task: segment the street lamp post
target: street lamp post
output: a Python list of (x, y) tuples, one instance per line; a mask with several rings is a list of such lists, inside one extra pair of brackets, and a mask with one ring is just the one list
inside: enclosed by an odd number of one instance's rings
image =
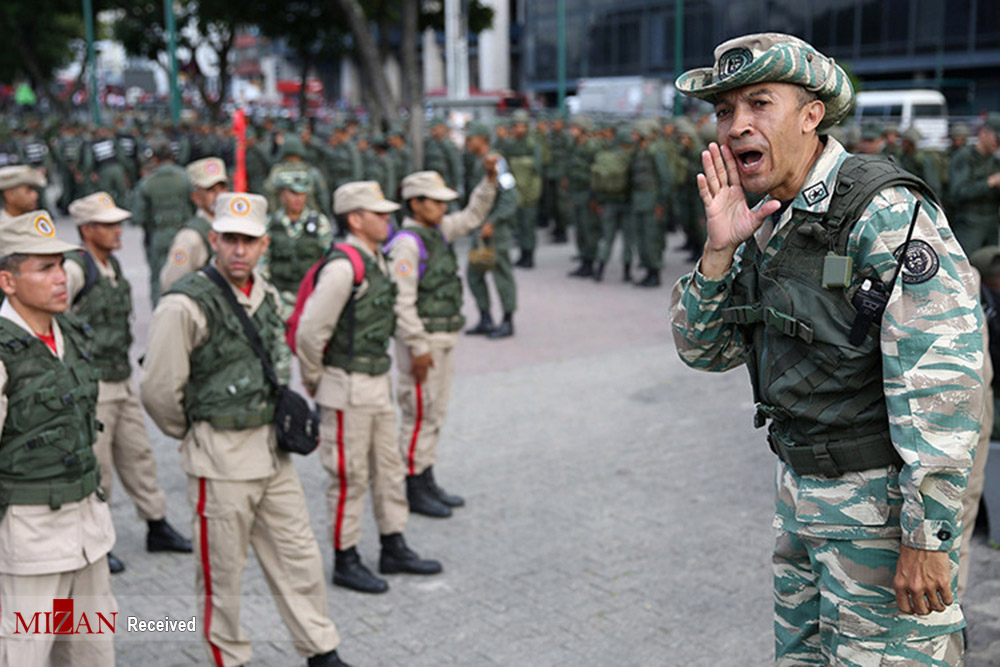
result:
[(91, 110), (93, 123), (99, 126), (101, 122), (98, 104), (98, 99), (99, 91), (97, 85), (96, 66), (95, 47), (94, 43), (95, 39), (94, 20), (93, 13), (92, 0), (83, 0), (83, 11), (85, 22), (85, 27), (87, 46), (87, 61), (86, 65), (89, 69), (90, 91), (88, 96)]
[(179, 123), (180, 113), (180, 97), (178, 87), (178, 67), (176, 55), (177, 36), (176, 31), (176, 25), (174, 13), (173, 0), (164, 0), (165, 25), (168, 36), (168, 54), (170, 66), (170, 81), (171, 117), (174, 124)]

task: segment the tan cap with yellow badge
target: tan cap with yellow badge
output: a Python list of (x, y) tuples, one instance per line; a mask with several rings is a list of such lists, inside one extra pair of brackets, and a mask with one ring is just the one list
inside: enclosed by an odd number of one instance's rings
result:
[(0, 258), (16, 254), (41, 255), (59, 254), (79, 249), (79, 246), (64, 242), (56, 238), (55, 227), (48, 212), (44, 210), (38, 210), (8, 219), (0, 223)]

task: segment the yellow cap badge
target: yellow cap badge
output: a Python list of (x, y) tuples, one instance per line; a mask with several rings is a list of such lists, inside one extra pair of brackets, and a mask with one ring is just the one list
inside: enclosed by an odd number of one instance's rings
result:
[(55, 234), (55, 230), (50, 219), (44, 215), (38, 215), (34, 221), (34, 227), (38, 233), (45, 237), (52, 238)]

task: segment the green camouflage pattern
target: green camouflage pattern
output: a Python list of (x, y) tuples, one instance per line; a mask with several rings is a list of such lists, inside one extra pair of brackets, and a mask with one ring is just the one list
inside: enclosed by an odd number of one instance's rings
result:
[[(785, 463), (777, 464), (775, 528), (784, 533), (827, 540), (887, 540), (914, 548), (958, 553), (960, 506), (984, 409), (983, 320), (973, 270), (937, 206), (924, 199), (913, 236), (931, 249), (940, 265), (933, 275), (915, 276), (904, 270), (893, 291), (881, 323), (880, 348), (890, 437), (904, 464), (900, 471), (893, 466), (845, 474), (838, 478), (795, 474)], [(695, 369), (719, 372), (743, 365), (748, 354), (738, 328), (722, 322), (720, 311), (730, 304), (730, 287), (741, 263), (742, 246), (727, 276), (712, 281), (696, 271), (681, 278), (672, 291), (671, 316), (675, 342), (682, 361)], [(849, 235), (846, 252), (853, 260), (854, 272), (850, 289), (857, 289), (865, 275), (876, 275), (888, 284), (897, 266), (893, 254), (905, 241), (917, 196), (903, 188), (887, 188), (875, 197)], [(837, 141), (829, 139), (806, 184), (777, 222), (778, 230), (791, 219), (794, 208), (822, 215), (829, 208), (830, 196), (817, 198), (816, 192), (833, 193), (838, 170), (848, 154)], [(751, 242), (765, 242), (762, 265), (777, 254), (783, 234), (769, 233), (774, 226), (769, 219)], [(944, 624), (928, 616), (921, 620), (924, 638), (952, 632), (961, 621), (960, 610)], [(886, 622), (901, 622), (901, 615), (890, 613)]]
[(824, 130), (835, 125), (852, 110), (854, 99), (853, 87), (847, 74), (833, 59), (823, 55), (809, 44), (794, 36), (777, 33), (762, 33), (735, 38), (721, 44), (715, 48), (715, 65), (710, 68), (699, 68), (683, 73), (674, 84), (680, 92), (715, 104), (719, 93), (741, 87), (766, 82), (779, 82), (800, 85), (816, 93), (826, 107), (826, 113), (818, 129)]

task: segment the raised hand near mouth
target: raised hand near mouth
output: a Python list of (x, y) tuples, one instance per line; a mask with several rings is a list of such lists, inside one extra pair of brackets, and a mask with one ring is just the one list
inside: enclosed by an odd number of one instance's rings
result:
[(728, 271), (737, 248), (754, 234), (766, 219), (780, 208), (781, 202), (774, 200), (768, 201), (755, 211), (748, 207), (736, 164), (736, 159), (729, 147), (712, 142), (702, 154), (704, 173), (697, 175), (698, 188), (706, 210), (707, 240), (700, 268), (701, 273), (709, 278), (719, 278)]

